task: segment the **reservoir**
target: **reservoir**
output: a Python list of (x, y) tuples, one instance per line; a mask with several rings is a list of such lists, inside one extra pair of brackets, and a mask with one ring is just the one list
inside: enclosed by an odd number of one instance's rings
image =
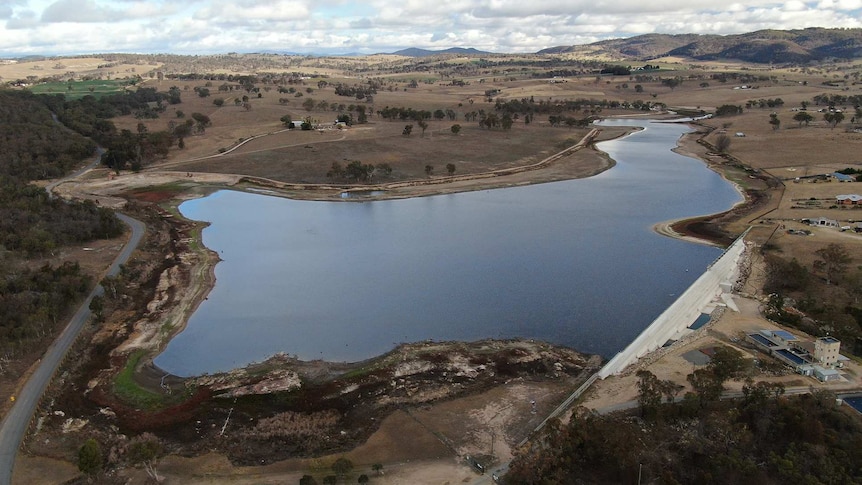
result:
[(632, 120), (612, 120), (614, 125), (645, 126), (643, 131), (598, 145), (618, 163), (615, 167), (591, 178), (510, 188), (387, 201), (337, 202), (299, 201), (226, 189), (182, 204), (180, 210), (187, 218), (212, 222), (203, 232), (203, 242), (223, 259), (216, 267), (217, 284), (181, 332), (154, 361), (164, 371), (183, 376), (230, 370), (281, 352), (307, 360), (357, 361), (385, 353), (400, 343), (427, 340), (468, 340), (517, 337), (539, 339), (612, 358), (642, 331), (720, 255), (720, 249), (659, 236), (651, 228), (657, 222), (723, 211), (742, 199), (737, 191), (702, 162), (671, 152), (680, 136), (691, 130), (685, 125)]

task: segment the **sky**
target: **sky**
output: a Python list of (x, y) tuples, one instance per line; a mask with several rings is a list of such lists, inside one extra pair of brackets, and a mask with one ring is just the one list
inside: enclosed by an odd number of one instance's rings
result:
[(233, 52), (268, 52), (328, 55), (351, 53), (370, 54), (415, 47), (437, 50), (452, 47), (471, 47), (491, 52), (508, 53), (534, 52), (552, 46), (586, 44), (600, 40), (652, 33), (736, 34), (763, 29), (790, 29), (810, 27), (862, 28), (862, 0), (777, 1), (753, 0), (737, 3), (714, 0), (221, 0), (0, 0), (0, 56), (93, 54), (115, 52), (142, 53), (211, 54)]

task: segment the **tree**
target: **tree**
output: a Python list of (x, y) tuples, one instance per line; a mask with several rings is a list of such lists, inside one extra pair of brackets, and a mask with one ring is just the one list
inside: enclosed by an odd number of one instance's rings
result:
[(447, 163), (446, 167), (448, 175), (453, 176), (456, 170), (456, 167), (454, 163)]
[(641, 409), (641, 415), (645, 417), (654, 415), (660, 405), (662, 394), (659, 379), (651, 372), (647, 370), (639, 370), (636, 374), (638, 381), (638, 399)]
[(848, 264), (853, 261), (846, 249), (837, 243), (832, 243), (814, 252), (821, 259), (814, 261), (814, 271), (822, 271), (826, 279), (826, 284), (830, 285), (834, 278), (846, 272)]
[(696, 370), (687, 376), (687, 380), (691, 385), (699, 401), (700, 407), (704, 407), (708, 402), (719, 400), (723, 387), (721, 381), (709, 370), (705, 368), (696, 369)]
[(332, 163), (330, 170), (325, 174), (329, 178), (341, 178), (344, 174), (344, 170), (339, 162), (336, 161)]
[(742, 106), (735, 105), (731, 105), (727, 104), (728, 105), (721, 105), (716, 109), (715, 116), (719, 117), (724, 116), (729, 116), (741, 114), (744, 112)]
[(337, 484), (338, 479), (337, 476), (333, 475), (329, 475), (323, 478), (323, 484), (326, 485), (333, 485)]
[(318, 483), (314, 477), (310, 475), (304, 475), (300, 478), (299, 485), (317, 485)]
[(203, 133), (206, 127), (208, 127), (211, 125), (211, 121), (209, 117), (201, 113), (196, 112), (191, 115), (193, 120), (197, 123), (196, 125), (199, 133)]
[(313, 98), (307, 98), (302, 104), (303, 108), (307, 110), (305, 111), (310, 111), (315, 107), (316, 103)]
[(412, 124), (406, 124), (402, 132), (402, 135), (406, 136), (410, 136), (412, 132), (413, 126)]
[(430, 177), (433, 173), (433, 169), (434, 169), (433, 165), (426, 165), (424, 170), (425, 170), (426, 175)]
[(720, 382), (722, 383), (731, 378), (739, 377), (747, 368), (746, 362), (741, 353), (730, 347), (724, 346), (720, 346), (715, 349), (712, 357), (707, 367)]
[(203, 98), (207, 97), (211, 94), (210, 93), (209, 89), (205, 88), (196, 88), (197, 92), (199, 96), (199, 97)]
[(349, 179), (357, 181), (359, 180), (364, 181), (371, 177), (375, 167), (371, 164), (363, 164), (359, 161), (355, 160), (349, 163), (345, 168), (344, 173)]
[(780, 127), (781, 122), (778, 118), (777, 114), (773, 112), (770, 116), (769, 124), (773, 126), (773, 130), (778, 130)]
[(96, 440), (91, 438), (86, 440), (79, 450), (78, 455), (78, 469), (85, 474), (91, 479), (101, 470), (103, 461), (102, 452), (100, 446)]
[(285, 126), (289, 128), (293, 128), (293, 122), (292, 118), (289, 114), (281, 117), (280, 120), (283, 124)]
[(450, 129), (453, 134), (459, 134), (461, 130), (461, 126), (458, 124), (453, 124)]
[(213, 104), (218, 107), (220, 107), (224, 105), (224, 99), (219, 97), (213, 99)]
[(384, 468), (382, 464), (378, 463), (374, 463), (372, 466), (372, 470), (378, 475), (382, 475), (383, 474), (382, 470)]
[(365, 484), (369, 483), (369, 478), (366, 474), (362, 474), (358, 477), (357, 482), (360, 484)]
[(129, 460), (132, 464), (143, 466), (148, 476), (159, 484), (163, 479), (158, 473), (157, 468), (161, 457), (163, 453), (163, 448), (161, 442), (155, 435), (145, 432), (131, 440), (128, 448)]
[(717, 150), (721, 153), (726, 153), (729, 148), (731, 144), (731, 138), (725, 134), (720, 134), (716, 139), (715, 145)]
[(643, 91), (643, 86), (640, 84), (636, 84), (634, 87), (635, 91), (638, 93), (642, 93)]
[(387, 163), (384, 163), (386, 162), (378, 164), (375, 168), (375, 170), (380, 172), (386, 177), (390, 176), (391, 175), (393, 170), (391, 166)]
[(814, 120), (814, 117), (806, 111), (800, 111), (793, 116), (793, 120), (799, 123), (800, 128), (804, 123), (807, 127), (810, 122)]
[(669, 87), (672, 91), (677, 87), (682, 84), (683, 80), (682, 78), (677, 76), (678, 77), (662, 79), (662, 84)]
[(417, 123), (420, 128), (421, 128), (422, 132), (422, 137), (424, 137), (424, 134), (427, 128), (428, 128), (428, 123), (423, 120), (420, 119)]
[(500, 121), (501, 126), (503, 130), (510, 130), (514, 122), (511, 116), (507, 113), (505, 114), (504, 114)]
[(824, 120), (831, 125), (832, 129), (838, 124), (844, 120), (844, 114), (836, 111), (837, 112), (828, 112), (824, 114)]
[(104, 319), (104, 297), (100, 295), (95, 295), (91, 300), (89, 305), (89, 309), (94, 316), (97, 322), (102, 322)]
[(353, 465), (352, 461), (344, 457), (340, 457), (332, 464), (331, 468), (338, 476), (342, 477), (348, 473), (353, 469)]

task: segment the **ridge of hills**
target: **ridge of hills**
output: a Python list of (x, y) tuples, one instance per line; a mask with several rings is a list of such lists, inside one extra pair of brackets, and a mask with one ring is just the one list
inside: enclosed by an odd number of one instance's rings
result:
[(669, 56), (705, 61), (724, 60), (736, 60), (762, 64), (776, 63), (781, 64), (814, 62), (831, 58), (842, 59), (862, 58), (862, 29), (807, 28), (794, 30), (762, 30), (748, 33), (731, 35), (672, 34), (647, 34), (629, 38), (606, 40), (587, 45), (561, 46), (540, 50), (537, 54), (553, 54), (578, 53), (588, 48), (594, 55), (598, 49), (609, 57), (627, 60), (647, 60)]

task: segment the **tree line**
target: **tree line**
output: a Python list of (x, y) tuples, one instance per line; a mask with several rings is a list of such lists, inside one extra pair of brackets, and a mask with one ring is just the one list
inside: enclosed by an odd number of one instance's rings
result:
[[(514, 458), (504, 483), (533, 484), (610, 483), (701, 483), (705, 484), (862, 483), (859, 465), (862, 461), (862, 421), (835, 406), (835, 395), (827, 390), (796, 397), (784, 397), (783, 385), (744, 378), (751, 372), (738, 352), (726, 347), (718, 347), (711, 363), (687, 376), (693, 389), (680, 400), (676, 398), (682, 387), (658, 379), (648, 371), (638, 371), (639, 417), (624, 412), (602, 415), (580, 408), (566, 425), (554, 420), (541, 438)], [(724, 382), (731, 378), (744, 379), (741, 399), (719, 401)]]
[(61, 247), (99, 239), (116, 237), (123, 232), (123, 226), (113, 213), (90, 202), (68, 202), (50, 198), (44, 189), (31, 184), (32, 180), (57, 177), (68, 171), (83, 158), (94, 155), (95, 143), (55, 123), (48, 108), (57, 99), (50, 96), (37, 96), (25, 91), (0, 91), (0, 316), (0, 359), (9, 358), (30, 340), (43, 337), (84, 293), (91, 283), (75, 262), (68, 262), (55, 267), (46, 264), (35, 270), (25, 263), (26, 259), (49, 255)]

